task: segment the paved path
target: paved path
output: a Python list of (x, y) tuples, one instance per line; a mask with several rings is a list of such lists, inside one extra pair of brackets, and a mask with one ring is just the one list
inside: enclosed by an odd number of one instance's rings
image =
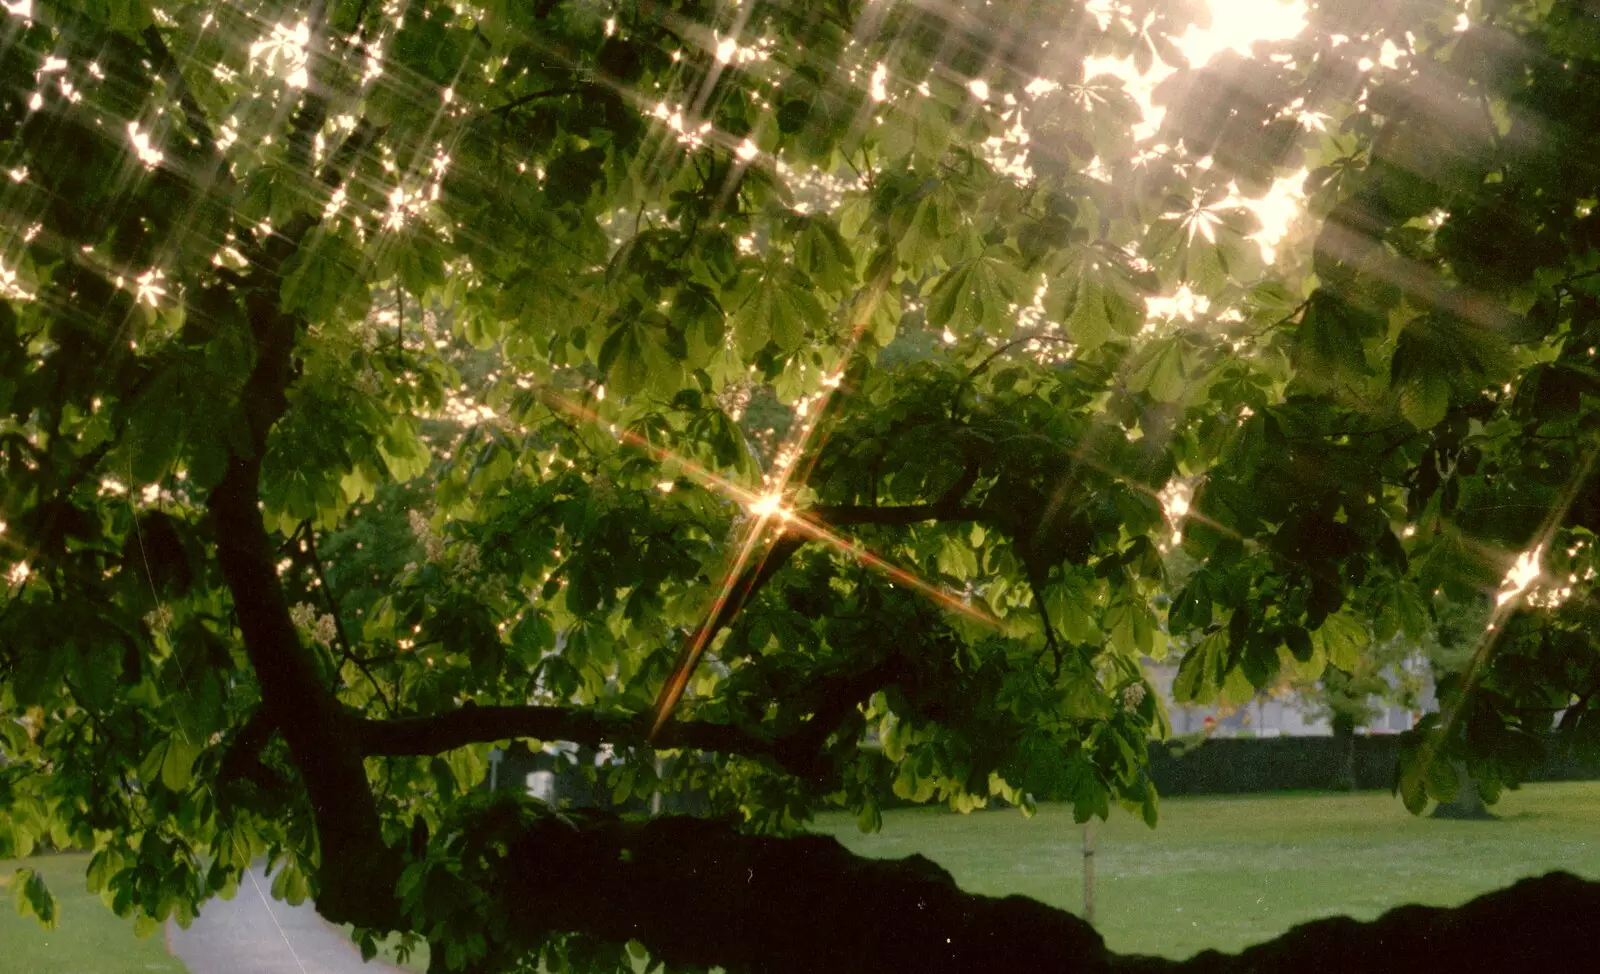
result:
[(309, 902), (296, 907), (271, 898), (269, 880), (258, 867), (242, 878), (233, 900), (210, 899), (187, 931), (169, 921), (166, 933), (169, 950), (186, 964), (190, 974), (402, 974), (400, 969), (377, 960), (364, 964), (355, 944), (316, 914)]

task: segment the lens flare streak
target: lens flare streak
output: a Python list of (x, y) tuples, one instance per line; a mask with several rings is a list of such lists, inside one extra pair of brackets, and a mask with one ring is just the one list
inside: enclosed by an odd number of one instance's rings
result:
[[(656, 461), (674, 463), (690, 478), (736, 501), (754, 516), (741, 532), (736, 555), (719, 585), (717, 594), (684, 650), (658, 698), (650, 735), (653, 739), (670, 715), (687, 687), (691, 674), (718, 629), (726, 608), (737, 598), (740, 609), (745, 595), (736, 592), (740, 578), (744, 577), (768, 528), (776, 522), (780, 535), (791, 528), (811, 540), (823, 542), (895, 582), (926, 596), (942, 607), (988, 625), (998, 625), (998, 619), (953, 593), (930, 583), (832, 531), (822, 522), (784, 506), (781, 499), (796, 471), (792, 466), (784, 471), (776, 485), (762, 492), (753, 491), (653, 443), (631, 430), (620, 429), (613, 431), (619, 440), (648, 452)], [(595, 425), (610, 428), (610, 424), (596, 412), (546, 388), (539, 397), (548, 406)], [(796, 456), (804, 453), (807, 440), (819, 431), (815, 424), (807, 424), (806, 432), (792, 438)], [(830, 397), (840, 383), (824, 383)], [(774, 546), (768, 544), (760, 557), (768, 557)]]

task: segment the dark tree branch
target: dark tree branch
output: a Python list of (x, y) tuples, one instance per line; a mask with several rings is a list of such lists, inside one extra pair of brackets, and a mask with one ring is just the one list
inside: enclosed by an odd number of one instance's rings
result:
[(1577, 971), (1592, 967), (1600, 884), (1557, 872), (1485, 895), (1457, 908), (1403, 906), (1365, 924), (1343, 917), (1313, 921), (1234, 956), (1207, 951), (1185, 961), (1111, 954), (1091, 925), (1071, 914), (1018, 895), (1001, 899), (962, 892), (947, 871), (919, 855), (893, 861), (855, 856), (831, 837), (808, 835), (786, 838), (742, 834), (726, 823), (682, 817), (659, 818), (643, 823), (604, 819), (576, 822), (543, 816), (514, 832), (505, 855), (470, 880), (506, 909), (507, 955), (526, 954), (552, 933), (577, 933), (616, 944), (636, 939), (650, 950), (654, 962), (769, 974), (879, 974), (886, 971), (952, 974), (999, 969), (1104, 974), (1257, 974), (1268, 972), (1491, 970)]
[(1026, 334), (1010, 340), (998, 346), (988, 355), (969, 371), (962, 383), (963, 386), (969, 383), (989, 368), (996, 359), (1006, 352), (1020, 345), (1033, 341), (1048, 343), (1073, 344), (1068, 337), (1041, 331)]
[(1592, 918), (1600, 908), (1600, 885), (1563, 872), (1551, 872), (1486, 894), (1455, 908), (1402, 905), (1365, 924), (1343, 916), (1303, 924), (1268, 942), (1249, 947), (1236, 956), (1207, 951), (1182, 962), (1130, 957), (1118, 959), (1113, 969), (1181, 974), (1246, 974), (1250, 972), (1290, 972), (1500, 970), (1578, 971), (1590, 967), (1596, 942)]
[[(649, 724), (637, 715), (582, 710), (549, 706), (468, 706), (438, 715), (361, 721), (354, 725), (360, 748), (369, 756), (422, 756), (433, 755), (470, 744), (523, 738), (544, 741), (566, 741), (588, 745), (638, 746), (644, 744)], [(654, 746), (663, 749), (683, 748), (773, 758), (780, 754), (780, 743), (731, 725), (691, 721), (672, 724), (657, 737)]]
[(1044, 599), (1043, 588), (1034, 572), (1029, 572), (1029, 588), (1043, 627), (1045, 646), (1040, 655), (1047, 651), (1052, 653), (1054, 658), (1054, 678), (1059, 679), (1063, 658), (1063, 653), (1055, 638), (1055, 631)]
[(378, 720), (355, 720), (350, 726), (360, 749), (367, 756), (430, 756), (470, 744), (524, 738), (546, 741), (567, 741), (597, 747), (604, 744), (625, 747), (650, 746), (659, 749), (685, 749), (732, 754), (767, 760), (796, 776), (819, 781), (829, 776), (819, 761), (824, 744), (864, 699), (900, 677), (904, 670), (901, 661), (893, 660), (856, 673), (814, 683), (798, 692), (819, 701), (809, 719), (788, 735), (770, 738), (730, 724), (690, 721), (668, 724), (650, 741), (648, 715), (610, 713), (549, 706), (468, 706), (437, 715)]
[(221, 571), (230, 591), (245, 647), (262, 690), (264, 714), (286, 739), (313, 806), (322, 856), (319, 908), (328, 918), (381, 925), (395, 914), (394, 886), (399, 864), (381, 840), (377, 811), (359, 751), (344, 732), (344, 711), (323, 683), (315, 661), (298, 639), (275, 567), (274, 553), (258, 507), (261, 456), (265, 453), (266, 434), (285, 408), (284, 392), (289, 380), (292, 327), (278, 319), (275, 292), (251, 292), (252, 317), (258, 325), (258, 363), (243, 391), (255, 452), (249, 457), (232, 456), (226, 474), (208, 499)]
[[(284, 267), (319, 221), (306, 213), (257, 244), (243, 303), (256, 348), (256, 360), (241, 394), (248, 434), (246, 448), (230, 456), (225, 475), (207, 498), (217, 557), (247, 653), (261, 689), (263, 718), (284, 737), (313, 809), (321, 856), (316, 895), (320, 913), (331, 920), (390, 929), (399, 915), (394, 889), (402, 859), (383, 842), (376, 804), (359, 749), (348, 733), (348, 713), (322, 681), (316, 659), (299, 640), (276, 569), (276, 553), (264, 526), (259, 497), (261, 466), (271, 430), (288, 409), (287, 391), (294, 377), (293, 348), (302, 322), (280, 310), (279, 297)], [(309, 95), (291, 128), (291, 155), (305, 162), (304, 150), (326, 114), (326, 103), (317, 95)], [(354, 150), (373, 134), (371, 126), (359, 125), (335, 156)], [(333, 164), (323, 170), (324, 182), (336, 188), (344, 176)]]
[(1249, 334), (1249, 338), (1256, 338), (1289, 323), (1298, 317), (1310, 306), (1311, 301), (1308, 297), (1282, 317), (1264, 325)]
[(840, 730), (847, 719), (859, 713), (859, 703), (881, 689), (904, 680), (911, 674), (905, 657), (897, 656), (855, 673), (827, 680), (815, 686), (821, 699), (814, 704), (814, 712), (804, 726), (781, 740), (777, 757), (780, 764), (799, 775), (817, 781), (825, 781), (831, 776), (821, 763), (823, 749), (829, 737)]
[(981, 463), (969, 450), (966, 465), (960, 478), (939, 499), (938, 506), (948, 510), (959, 510), (961, 503), (976, 484), (981, 472)]
[(901, 526), (927, 522), (983, 522), (990, 516), (983, 508), (942, 502), (932, 504), (886, 506), (864, 505), (821, 505), (807, 509), (796, 516), (826, 526), (844, 527), (866, 525)]
[(376, 127), (362, 117), (318, 173), (318, 178), (331, 189), (336, 189), (343, 183), (347, 169), (353, 166), (359, 156), (370, 148), (386, 132), (386, 127)]
[(491, 110), (493, 114), (504, 114), (532, 101), (581, 93), (585, 89), (580, 86), (550, 88), (520, 96)]
[(334, 621), (336, 636), (343, 658), (360, 669), (387, 712), (393, 717), (395, 709), (364, 659), (355, 653), (344, 624), (339, 603), (327, 581), (316, 548), (314, 528), (308, 520), (303, 525), (303, 539), (307, 547), (308, 559), (319, 587), (323, 594), (325, 605)]
[[(628, 746), (642, 743), (647, 727), (638, 715), (546, 706), (481, 706), (472, 704), (438, 715), (359, 721), (355, 726), (361, 749), (369, 756), (427, 756), (470, 744), (522, 738), (544, 741), (566, 741), (595, 746), (606, 744)], [(761, 756), (771, 754), (775, 742), (730, 725), (687, 722), (677, 724), (657, 741), (658, 748), (686, 748)]]
[(263, 762), (260, 757), (276, 730), (263, 709), (258, 708), (233, 735), (223, 750), (219, 763), (218, 778), (221, 782), (247, 780), (263, 790), (278, 791), (286, 789), (289, 785), (280, 773)]
[(295, 169), (305, 169), (309, 167), (315, 137), (327, 119), (329, 107), (325, 98), (314, 92), (308, 90), (291, 122), (287, 140), (288, 144), (288, 161)]

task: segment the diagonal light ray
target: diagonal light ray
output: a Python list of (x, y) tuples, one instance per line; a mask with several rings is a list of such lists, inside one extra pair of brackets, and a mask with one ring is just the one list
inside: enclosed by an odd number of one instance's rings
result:
[[(739, 554), (730, 565), (719, 588), (722, 594), (708, 611), (694, 638), (682, 654), (656, 701), (649, 739), (653, 739), (680, 701), (692, 673), (711, 638), (715, 637), (716, 620), (722, 615), (725, 599), (745, 570), (756, 540), (765, 530), (770, 513), (780, 507), (794, 472), (794, 464), (819, 426), (833, 395), (842, 385), (842, 374), (832, 383), (824, 382), (824, 393), (818, 409), (818, 421), (792, 427), (776, 456), (796, 458), (780, 468), (767, 500), (757, 501), (765, 511), (747, 525), (738, 545)], [(848, 364), (889, 282), (887, 275), (881, 274), (870, 282), (855, 303), (851, 332), (841, 361)], [(841, 550), (860, 559), (854, 548), (841, 544)], [(747, 504), (754, 512), (756, 504)]]
[[(778, 491), (757, 492), (720, 475), (696, 462), (655, 444), (631, 430), (618, 429), (615, 434), (620, 440), (645, 451), (658, 461), (675, 465), (693, 480), (730, 498), (755, 515), (741, 532), (732, 565), (719, 584), (719, 595), (708, 611), (708, 618), (715, 615), (760, 547), (759, 543), (770, 527), (779, 526), (778, 535), (792, 529), (810, 540), (819, 541), (900, 583), (923, 593), (945, 607), (985, 622), (998, 623), (991, 615), (965, 603), (957, 596), (892, 563), (855, 542), (836, 533), (823, 522), (802, 511), (794, 511), (781, 506)], [(599, 425), (610, 425), (598, 414), (549, 390), (541, 392), (542, 401), (579, 419)]]
[[(792, 484), (803, 481), (816, 457), (806, 448), (822, 429), (820, 420), (842, 383), (837, 375), (825, 383), (816, 408), (819, 419), (796, 424), (780, 446), (778, 456), (788, 458), (762, 492), (753, 491), (653, 443), (630, 430), (613, 430), (618, 439), (644, 450), (659, 462), (672, 462), (692, 478), (734, 500), (755, 515), (741, 530), (732, 560), (718, 585), (718, 592), (662, 688), (654, 712), (651, 736), (663, 726), (686, 688), (693, 671), (718, 628), (741, 577), (748, 571), (759, 549), (763, 558), (770, 554), (773, 546), (759, 544), (773, 526), (779, 526), (779, 537), (790, 527), (810, 540), (821, 541), (900, 584), (923, 594), (943, 607), (990, 624), (999, 624), (991, 615), (835, 533), (821, 521), (785, 507), (783, 501)], [(845, 344), (844, 361), (849, 361), (889, 281), (885, 275), (867, 285), (856, 300), (850, 337)], [(547, 388), (540, 392), (541, 401), (589, 423), (611, 426), (595, 412)]]
[(1440, 734), (1424, 739), (1421, 760), (1424, 769), (1432, 764), (1443, 741), (1448, 738), (1458, 721), (1468, 699), (1475, 690), (1482, 671), (1498, 645), (1503, 623), (1519, 608), (1524, 596), (1538, 576), (1541, 554), (1546, 551), (1600, 456), (1600, 442), (1589, 449), (1567, 484), (1560, 502), (1550, 512), (1531, 546), (1518, 560), (1506, 577), (1496, 598), (1495, 606), (1463, 675), (1462, 689), (1454, 704), (1444, 712)]
[[(755, 492), (669, 450), (656, 445), (631, 430), (619, 429), (616, 434), (620, 440), (646, 451), (659, 462), (671, 462), (705, 486), (729, 497), (755, 515), (740, 532), (735, 555), (718, 585), (717, 594), (678, 659), (656, 702), (650, 737), (654, 737), (678, 703), (697, 664), (715, 635), (740, 579), (744, 577), (759, 549), (762, 559), (770, 555), (773, 545), (761, 545), (771, 526), (779, 526), (779, 537), (790, 527), (811, 540), (820, 541), (893, 580), (926, 595), (945, 608), (991, 624), (999, 624), (991, 615), (833, 532), (824, 523), (804, 513), (783, 509), (780, 498), (790, 479), (786, 474), (774, 490), (764, 493)], [(606, 423), (598, 414), (550, 390), (543, 390), (541, 400), (580, 419), (597, 424)], [(795, 434), (793, 438), (802, 443), (816, 431), (812, 426), (809, 432)]]

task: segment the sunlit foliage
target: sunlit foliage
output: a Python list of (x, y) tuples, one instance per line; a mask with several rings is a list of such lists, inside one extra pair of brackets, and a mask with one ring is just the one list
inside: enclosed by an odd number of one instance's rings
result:
[[(0, 56), (0, 571), (0, 856), (73, 843), (95, 849), (89, 883), (146, 928), (232, 890), (252, 858), (277, 864), (275, 893), (363, 927), (424, 936), (442, 969), (499, 970), (570, 955), (591, 966), (626, 965), (629, 936), (671, 963), (740, 963), (718, 942), (542, 899), (500, 863), (536, 842), (553, 870), (604, 883), (540, 841), (633, 842), (621, 825), (478, 796), (490, 748), (512, 738), (608, 745), (618, 758), (598, 782), (616, 801), (694, 787), (744, 833), (787, 834), (821, 806), (849, 807), (871, 829), (887, 796), (971, 808), (1059, 797), (1085, 819), (1121, 802), (1156, 823), (1144, 743), (1167, 725), (1140, 661), (1180, 652), (1179, 699), (1204, 702), (1355, 666), (1368, 638), (1424, 640), (1444, 603), (1498, 604), (1443, 714), (1416, 736), (1399, 788), (1412, 808), (1454, 793), (1453, 761), (1466, 761), (1492, 795), (1528, 767), (1552, 721), (1595, 745), (1594, 464), (1600, 323), (1600, 39), (1578, 3), (1310, 3), (1299, 35), (1190, 66), (1177, 39), (1209, 16), (1194, 0), (950, 4), (556, 0), (38, 3), (8, 13)], [(1293, 202), (1298, 173), (1307, 211), (1263, 233), (1261, 218)], [(1125, 79), (1160, 74), (1149, 115)], [(46, 914), (49, 894), (29, 877), (25, 902)], [(657, 748), (701, 758), (657, 764)]]

